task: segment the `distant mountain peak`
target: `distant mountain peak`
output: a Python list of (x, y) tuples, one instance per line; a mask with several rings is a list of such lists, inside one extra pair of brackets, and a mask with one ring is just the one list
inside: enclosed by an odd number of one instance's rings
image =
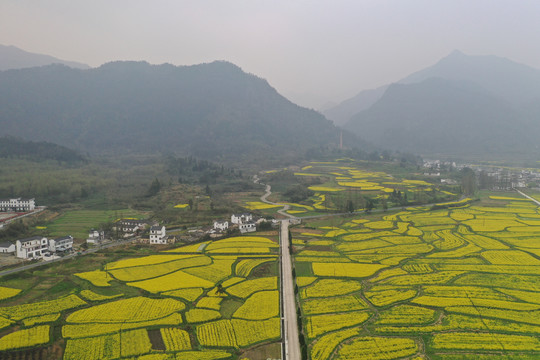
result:
[(452, 51), (448, 56), (448, 57), (453, 56), (457, 57), (464, 56), (469, 56), (467, 55), (460, 50), (456, 49)]
[(62, 64), (73, 68), (84, 69), (90, 69), (88, 65), (76, 62), (63, 60), (47, 55), (28, 52), (12, 45), (6, 46), (0, 44), (0, 71), (14, 69), (44, 66), (54, 64)]
[(535, 137), (540, 131), (538, 121), (539, 109), (529, 104), (540, 103), (540, 71), (504, 58), (490, 55), (474, 56), (455, 50), (432, 66), (419, 71), (388, 87), (384, 93), (373, 105), (351, 117), (345, 128), (378, 143), (385, 143), (397, 149), (426, 153), (501, 155), (511, 153), (530, 154), (534, 151)]

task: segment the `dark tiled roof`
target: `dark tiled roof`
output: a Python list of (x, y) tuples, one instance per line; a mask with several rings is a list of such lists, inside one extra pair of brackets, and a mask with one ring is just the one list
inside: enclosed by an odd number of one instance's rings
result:
[(23, 242), (35, 240), (40, 240), (44, 237), (40, 236), (36, 236), (32, 237), (23, 239), (19, 239), (19, 241)]

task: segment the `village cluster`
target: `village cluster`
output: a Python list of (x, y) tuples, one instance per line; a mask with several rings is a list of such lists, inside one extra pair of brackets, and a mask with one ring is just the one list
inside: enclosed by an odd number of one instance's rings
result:
[(461, 170), (465, 168), (469, 168), (474, 170), (479, 181), (484, 187), (494, 190), (511, 190), (515, 188), (540, 187), (540, 173), (529, 169), (519, 169), (519, 170), (497, 166), (465, 164), (456, 164), (455, 162), (436, 160), (424, 160), (423, 166), (424, 168), (424, 175), (436, 178), (440, 178), (441, 184), (454, 185), (458, 184), (457, 180), (441, 178), (441, 171), (451, 169)]
[[(157, 223), (150, 224), (148, 220), (128, 219), (119, 219), (112, 228), (113, 234), (108, 234), (101, 230), (91, 229), (86, 240), (86, 244), (98, 246), (111, 242), (111, 238), (119, 238), (130, 239), (143, 244), (160, 245), (172, 244), (176, 242), (176, 237), (168, 234), (165, 226)], [(38, 259), (61, 256), (73, 252), (74, 239), (70, 234), (59, 238), (49, 239), (44, 236), (37, 236), (16, 240), (15, 242), (7, 241), (0, 243), (0, 253), (12, 254), (21, 259)], [(230, 220), (224, 220), (214, 221), (212, 228), (201, 230), (193, 230), (189, 232), (197, 237), (206, 235), (212, 238), (218, 238), (223, 236), (227, 233), (236, 229), (241, 233), (254, 232), (261, 223), (268, 220), (261, 218), (257, 218), (248, 212), (240, 214), (232, 214)], [(0, 200), (0, 212), (12, 215), (6, 216), (3, 220), (9, 219), (9, 221), (37, 210), (34, 199), (14, 198), (10, 199)], [(148, 232), (146, 237), (146, 230), (149, 226)]]
[(0, 243), (0, 253), (14, 253), (18, 258), (25, 259), (37, 259), (56, 254), (61, 254), (72, 251), (73, 247), (73, 237), (70, 235), (54, 239), (46, 239), (48, 237), (38, 236), (17, 240), (15, 243), (9, 242)]

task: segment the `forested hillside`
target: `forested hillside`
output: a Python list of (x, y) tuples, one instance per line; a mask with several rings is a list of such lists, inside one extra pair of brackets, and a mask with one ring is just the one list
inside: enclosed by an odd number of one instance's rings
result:
[(361, 92), (356, 96), (325, 112), (328, 117), (364, 139), (368, 139), (381, 147), (418, 153), (427, 156), (440, 155), (505, 158), (520, 157), (535, 158), (540, 150), (537, 139), (540, 134), (538, 119), (540, 114), (540, 70), (496, 56), (471, 56), (455, 51), (434, 65), (416, 72), (394, 84)]
[[(81, 70), (59, 65), (0, 72), (0, 135), (10, 135), (36, 141), (49, 141), (86, 152), (115, 154), (124, 153), (172, 152), (181, 155), (193, 155), (205, 158), (231, 158), (240, 159), (254, 155), (266, 155), (271, 152), (279, 154), (303, 152), (307, 149), (323, 145), (337, 146), (339, 142), (339, 129), (317, 112), (299, 107), (278, 94), (265, 80), (246, 73), (231, 63), (223, 62), (179, 67), (167, 64), (156, 66), (143, 62), (116, 62), (103, 65), (97, 69)], [(345, 134), (347, 141), (353, 143), (353, 135)]]
[(39, 142), (25, 141), (19, 138), (16, 138), (7, 136), (0, 138), (0, 158), (16, 158), (34, 161), (55, 160), (61, 162), (74, 163), (87, 162), (86, 158), (79, 153), (71, 149), (59, 145), (46, 142)]

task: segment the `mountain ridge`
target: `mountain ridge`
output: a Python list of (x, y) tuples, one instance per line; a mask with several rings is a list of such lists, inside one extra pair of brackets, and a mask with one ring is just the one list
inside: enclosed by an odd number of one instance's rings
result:
[(510, 102), (503, 99), (473, 83), (453, 81), (439, 78), (429, 78), (421, 82), (408, 84), (393, 84), (373, 106), (353, 116), (345, 128), (388, 148), (409, 151), (426, 155), (434, 153), (460, 155), (490, 155), (516, 153), (529, 153), (539, 151), (534, 149), (535, 139), (534, 134), (538, 134), (538, 126), (528, 120), (524, 113)]
[[(447, 56), (441, 59), (433, 65), (415, 72), (395, 82), (408, 84), (422, 81), (430, 77), (439, 77), (457, 81), (473, 81), (484, 87), (498, 96), (510, 101), (516, 105), (522, 105), (536, 101), (540, 101), (540, 70), (513, 61), (508, 59), (492, 55), (482, 55), (474, 56), (465, 54), (458, 50), (454, 50)], [(383, 94), (379, 89), (387, 89), (390, 84), (373, 89), (363, 90), (353, 97), (345, 100), (339, 104), (321, 112), (338, 125), (344, 125), (355, 115), (367, 109), (380, 99)], [(511, 79), (506, 75), (510, 67), (514, 74), (519, 74)], [(463, 75), (463, 68), (468, 73)]]
[[(281, 95), (263, 79), (244, 72), (236, 65), (222, 61), (189, 66), (151, 65), (146, 62), (118, 61), (105, 64), (97, 68), (83, 70), (57, 65), (0, 72), (0, 135), (9, 135), (35, 141), (48, 141), (91, 153), (116, 152), (167, 152), (211, 158), (228, 155), (240, 157), (255, 153), (260, 154), (302, 152), (311, 147), (324, 146), (338, 146), (340, 130), (316, 111), (299, 107)], [(352, 135), (346, 134), (349, 143), (358, 140)]]
[(62, 60), (49, 55), (34, 53), (23, 50), (12, 45), (8, 46), (0, 44), (0, 71), (7, 70), (44, 66), (54, 64), (62, 64), (73, 68), (86, 69), (90, 69), (89, 65), (73, 61)]

